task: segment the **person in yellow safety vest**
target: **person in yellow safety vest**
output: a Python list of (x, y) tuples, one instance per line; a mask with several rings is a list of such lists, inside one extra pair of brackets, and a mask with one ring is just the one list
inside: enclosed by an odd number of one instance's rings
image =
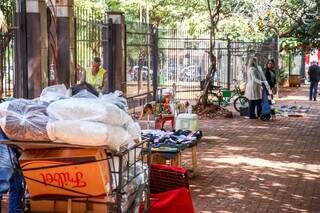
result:
[(103, 68), (101, 66), (101, 61), (100, 57), (94, 57), (92, 63), (91, 68), (90, 68), (83, 70), (83, 74), (81, 80), (81, 82), (86, 82), (90, 84), (98, 91), (103, 93), (107, 91), (107, 71)]

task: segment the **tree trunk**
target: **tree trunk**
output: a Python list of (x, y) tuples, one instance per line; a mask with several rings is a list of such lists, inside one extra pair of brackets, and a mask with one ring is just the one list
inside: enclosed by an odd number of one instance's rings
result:
[(138, 67), (138, 93), (139, 95), (142, 89), (142, 84), (143, 80), (142, 75), (143, 74), (142, 71), (143, 65), (145, 61), (146, 56), (146, 52), (144, 48), (142, 48), (142, 50), (141, 48), (139, 52)]
[(205, 85), (199, 100), (198, 103), (199, 104), (203, 106), (205, 109), (208, 105), (208, 98), (210, 86), (213, 85), (214, 81), (213, 78), (217, 70), (216, 68), (217, 60), (217, 59), (214, 53), (215, 44), (215, 40), (216, 28), (219, 21), (219, 17), (221, 6), (221, 0), (218, 0), (216, 3), (215, 13), (213, 14), (209, 0), (207, 0), (208, 9), (209, 11), (211, 24), (210, 29), (210, 45), (208, 53), (209, 55), (210, 62), (210, 66), (207, 73), (204, 85)]

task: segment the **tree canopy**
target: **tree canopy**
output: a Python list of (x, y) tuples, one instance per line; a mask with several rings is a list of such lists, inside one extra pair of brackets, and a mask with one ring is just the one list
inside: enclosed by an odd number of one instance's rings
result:
[[(222, 0), (220, 21), (217, 28), (217, 38), (227, 38), (239, 40), (262, 40), (271, 36), (279, 36), (281, 39), (281, 46), (283, 50), (320, 48), (320, 36), (319, 32), (320, 22), (320, 3), (316, 0), (275, 0), (271, 1), (267, 0)], [(164, 27), (187, 28), (191, 34), (209, 31), (210, 27), (209, 14), (207, 8), (207, 0), (156, 0), (151, 1), (139, 0), (105, 0), (105, 2), (99, 0), (99, 4), (108, 10), (124, 11), (127, 21), (142, 21), (147, 22)], [(76, 0), (76, 3), (84, 2), (84, 0)], [(216, 0), (210, 0), (213, 6)], [(87, 6), (91, 4), (85, 3)], [(97, 5), (96, 2), (92, 5)]]
[[(271, 36), (279, 36), (281, 39), (281, 46), (283, 50), (289, 50), (300, 49), (307, 50), (320, 47), (320, 0), (272, 0), (222, 0), (220, 21), (217, 28), (217, 38), (226, 38), (241, 40), (262, 40)], [(105, 0), (75, 0), (75, 6), (96, 12), (98, 11), (102, 14), (106, 11), (119, 11), (124, 12), (127, 21), (138, 22), (148, 22), (160, 27), (183, 28), (188, 29), (191, 34), (208, 32), (210, 28), (209, 14), (207, 8), (207, 0)], [(0, 14), (0, 27), (4, 29), (6, 21), (9, 27), (12, 26), (10, 17), (13, 10), (11, 1), (1, 1), (0, 8), (2, 12)], [(214, 5), (217, 0), (208, 0)]]

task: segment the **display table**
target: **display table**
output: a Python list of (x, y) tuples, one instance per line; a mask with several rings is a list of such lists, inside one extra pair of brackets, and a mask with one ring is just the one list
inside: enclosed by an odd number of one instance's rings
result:
[(184, 151), (188, 149), (191, 149), (192, 159), (191, 158), (192, 165), (190, 169), (189, 170), (193, 173), (193, 177), (195, 174), (196, 176), (198, 159), (197, 154), (197, 147), (200, 140), (195, 140), (187, 146), (185, 147), (177, 147), (173, 144), (164, 144), (160, 146), (162, 147), (155, 147), (151, 148), (151, 163), (154, 164), (163, 164), (173, 166), (177, 166), (181, 167), (182, 163), (181, 156)]
[(169, 151), (164, 149), (162, 150), (156, 149), (152, 149), (151, 160), (152, 164), (163, 164), (173, 166), (177, 166), (181, 167), (181, 151), (178, 149), (173, 150)]
[(171, 148), (168, 147), (154, 148), (151, 149), (151, 163), (154, 164), (162, 164), (181, 167), (182, 165), (181, 154), (182, 156), (183, 151), (188, 150), (186, 149), (191, 149), (192, 157), (192, 165), (190, 169), (189, 169), (193, 174), (193, 176), (195, 176), (197, 172), (197, 146), (200, 141), (200, 140), (194, 143), (189, 147), (185, 149)]

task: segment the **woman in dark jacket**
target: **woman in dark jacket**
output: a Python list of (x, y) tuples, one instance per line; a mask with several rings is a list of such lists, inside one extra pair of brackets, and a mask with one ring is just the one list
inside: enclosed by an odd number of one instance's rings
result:
[(276, 76), (275, 67), (275, 63), (273, 59), (269, 59), (265, 67), (264, 72), (266, 79), (269, 85), (272, 92), (275, 93), (276, 83)]

